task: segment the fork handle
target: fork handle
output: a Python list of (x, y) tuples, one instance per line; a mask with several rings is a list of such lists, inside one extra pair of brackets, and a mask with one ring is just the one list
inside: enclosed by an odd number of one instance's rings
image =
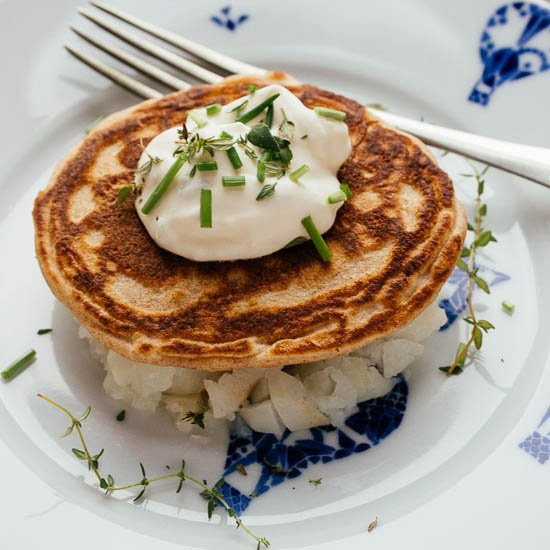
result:
[(391, 113), (374, 109), (368, 109), (383, 121), (397, 128), (416, 136), (428, 144), (477, 160), (505, 171), (525, 178), (550, 188), (550, 149), (514, 143), (481, 136), (430, 124), (396, 115)]

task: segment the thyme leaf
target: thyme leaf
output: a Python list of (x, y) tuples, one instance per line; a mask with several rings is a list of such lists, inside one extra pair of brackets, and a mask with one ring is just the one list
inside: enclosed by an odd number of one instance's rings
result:
[(273, 183), (275, 184), (267, 184), (263, 186), (256, 198), (257, 201), (260, 201), (274, 194), (278, 182)]
[(146, 153), (148, 160), (141, 164), (138, 168), (136, 173), (142, 176), (148, 175), (150, 173), (153, 166), (164, 161), (160, 158), (158, 156), (154, 156), (150, 155), (150, 153), (146, 151)]
[(200, 400), (199, 407), (198, 411), (189, 411), (183, 416), (181, 420), (186, 421), (190, 423), (198, 426), (202, 429), (205, 429), (204, 418), (205, 413), (208, 411), (209, 407), (208, 402), (208, 398), (206, 392), (202, 392), (200, 396)]

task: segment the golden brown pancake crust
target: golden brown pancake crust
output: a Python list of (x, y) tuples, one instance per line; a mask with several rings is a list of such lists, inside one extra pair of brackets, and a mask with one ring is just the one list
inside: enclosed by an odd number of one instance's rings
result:
[[(47, 188), (37, 196), (34, 210), (37, 255), (44, 275), (53, 292), (99, 340), (122, 355), (140, 362), (218, 370), (239, 367), (276, 366), (311, 361), (352, 351), (408, 323), (432, 301), (453, 268), (460, 253), (465, 231), (465, 215), (454, 194), (452, 183), (419, 141), (384, 125), (354, 101), (310, 85), (296, 83), (283, 74), (273, 73), (268, 80), (234, 76), (217, 85), (206, 85), (145, 102), (107, 118), (82, 141), (57, 168)], [(352, 154), (339, 171), (339, 180), (349, 183), (354, 196), (339, 209), (336, 222), (325, 238), (334, 255), (331, 263), (322, 263), (311, 242), (258, 259), (232, 262), (193, 262), (159, 248), (149, 236), (138, 218), (132, 199), (113, 207), (118, 189), (132, 181), (143, 146), (159, 132), (182, 123), (189, 109), (216, 102), (227, 103), (247, 93), (246, 84), (252, 82), (259, 87), (275, 82), (283, 83), (309, 107), (321, 105), (345, 111), (353, 146)]]

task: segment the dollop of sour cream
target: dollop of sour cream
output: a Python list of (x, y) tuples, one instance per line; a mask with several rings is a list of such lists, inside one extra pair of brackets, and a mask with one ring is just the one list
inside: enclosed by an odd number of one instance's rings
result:
[[(290, 146), (294, 158), (283, 177), (266, 176), (264, 182), (259, 182), (257, 175), (257, 161), (249, 157), (238, 143), (234, 146), (242, 162), (242, 168), (234, 168), (225, 150), (214, 150), (214, 159), (206, 152), (186, 163), (177, 173), (167, 191), (148, 215), (141, 209), (174, 162), (180, 127), (168, 129), (155, 137), (144, 150), (139, 165), (148, 167), (136, 173), (136, 184), (142, 188), (135, 204), (138, 214), (150, 236), (159, 246), (176, 254), (197, 261), (224, 261), (256, 258), (267, 255), (283, 248), (298, 237), (310, 238), (301, 222), (309, 215), (320, 233), (328, 231), (333, 224), (338, 210), (344, 202), (328, 203), (328, 197), (341, 189), (336, 173), (352, 150), (347, 124), (320, 115), (308, 108), (290, 91), (279, 85), (269, 85), (226, 105), (217, 113), (207, 117), (205, 108), (198, 113), (205, 118), (200, 127), (189, 116), (186, 123), (189, 135), (197, 132), (201, 138), (220, 137), (223, 131), (235, 138), (246, 138), (252, 127), (266, 117), (266, 110), (246, 123), (236, 122), (236, 118), (275, 94), (281, 94), (273, 103), (272, 135), (281, 137), (280, 126), (285, 118), (293, 123), (294, 131)], [(212, 227), (201, 227), (200, 218), (201, 189), (210, 189), (212, 193)], [(221, 176), (245, 176), (245, 186), (224, 187)], [(194, 162), (216, 160), (218, 169), (209, 171), (192, 170)], [(276, 184), (275, 191), (261, 200), (257, 198), (263, 186)], [(310, 170), (295, 181), (288, 176), (304, 164)], [(263, 150), (248, 143), (259, 159)], [(238, 114), (234, 109), (246, 100), (247, 104)]]

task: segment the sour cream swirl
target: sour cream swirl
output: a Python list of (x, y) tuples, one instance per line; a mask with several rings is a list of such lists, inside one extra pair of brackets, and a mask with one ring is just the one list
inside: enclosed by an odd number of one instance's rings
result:
[[(173, 163), (179, 127), (166, 130), (155, 137), (146, 147), (141, 157), (139, 166), (145, 166), (152, 158), (158, 161), (149, 164), (147, 173), (138, 171), (135, 182), (142, 189), (135, 203), (138, 214), (150, 236), (159, 246), (176, 254), (197, 261), (219, 261), (249, 259), (267, 255), (283, 248), (298, 237), (310, 238), (301, 221), (310, 215), (320, 233), (328, 231), (335, 221), (337, 211), (343, 203), (328, 203), (328, 197), (341, 189), (336, 173), (351, 151), (351, 143), (346, 123), (321, 116), (307, 107), (290, 91), (279, 85), (270, 85), (226, 105), (216, 114), (207, 117), (205, 109), (198, 112), (207, 122), (200, 127), (188, 117), (187, 126), (189, 134), (196, 133), (203, 138), (218, 137), (224, 132), (236, 138), (247, 136), (253, 126), (265, 118), (265, 111), (246, 123), (236, 122), (236, 106), (248, 101), (240, 113), (250, 110), (274, 94), (280, 94), (273, 104), (273, 120), (271, 131), (274, 136), (280, 136), (280, 126), (285, 118), (293, 123), (293, 136), (290, 145), (293, 156), (289, 169), (283, 177), (267, 176), (264, 182), (259, 182), (257, 176), (257, 161), (246, 155), (242, 146), (236, 143), (235, 148), (242, 162), (242, 168), (234, 169), (225, 150), (214, 150), (214, 159), (206, 153), (200, 158), (187, 163), (178, 171), (168, 190), (149, 214), (142, 213), (142, 207)], [(212, 193), (212, 228), (203, 228), (200, 223), (200, 201), (201, 189), (210, 189)], [(195, 160), (216, 160), (218, 170), (192, 172)], [(238, 187), (223, 187), (222, 176), (245, 176), (245, 185)], [(256, 200), (260, 191), (265, 185), (276, 184), (275, 192), (261, 200)], [(310, 170), (295, 182), (288, 177), (295, 170), (305, 164)], [(249, 147), (260, 157), (263, 151), (248, 142)]]

